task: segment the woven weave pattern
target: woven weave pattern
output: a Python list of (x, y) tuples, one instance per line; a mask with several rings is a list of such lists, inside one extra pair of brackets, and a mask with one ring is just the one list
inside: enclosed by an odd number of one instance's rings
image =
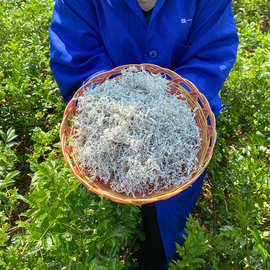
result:
[[(78, 180), (87, 188), (91, 191), (99, 195), (104, 196), (116, 202), (140, 205), (160, 200), (167, 199), (179, 193), (189, 187), (200, 175), (205, 169), (211, 158), (216, 139), (215, 118), (206, 99), (191, 82), (183, 78), (173, 71), (151, 64), (134, 64), (128, 65), (120, 66), (109, 71), (98, 75), (94, 77), (81, 87), (77, 91), (65, 109), (60, 131), (60, 136), (63, 154), (67, 163)], [(75, 130), (72, 125), (72, 117), (76, 112), (76, 106), (77, 98), (91, 85), (100, 84), (109, 79), (116, 78), (121, 75), (121, 70), (132, 66), (138, 69), (143, 68), (151, 73), (156, 74), (160, 73), (167, 77), (171, 94), (180, 94), (180, 92), (185, 96), (189, 105), (193, 109), (197, 107), (195, 119), (198, 126), (200, 127), (202, 140), (201, 149), (198, 156), (197, 170), (191, 175), (190, 180), (179, 186), (171, 188), (167, 190), (152, 194), (148, 196), (137, 196), (136, 198), (112, 191), (108, 185), (104, 185), (102, 181), (87, 176), (76, 161), (76, 152), (70, 144), (70, 141), (75, 132)]]

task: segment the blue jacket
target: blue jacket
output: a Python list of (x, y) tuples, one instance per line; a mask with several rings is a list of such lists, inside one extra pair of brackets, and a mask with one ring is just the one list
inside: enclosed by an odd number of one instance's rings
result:
[(157, 0), (149, 23), (148, 25), (143, 13), (136, 0), (56, 0), (49, 32), (51, 45), (50, 66), (64, 99), (69, 102), (75, 92), (85, 80), (95, 74), (123, 64), (142, 63), (151, 63), (174, 70), (183, 77), (191, 80), (207, 98), (215, 114), (221, 110), (222, 106), (220, 98), (218, 94), (235, 61), (238, 44), (238, 38), (231, 8), (231, 0), (168, 0)]

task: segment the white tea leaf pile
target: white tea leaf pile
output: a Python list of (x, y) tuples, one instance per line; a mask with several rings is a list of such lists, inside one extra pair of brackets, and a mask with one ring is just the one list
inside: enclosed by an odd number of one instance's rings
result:
[(74, 121), (76, 132), (73, 144), (78, 155), (77, 160), (82, 168), (90, 175), (99, 177), (115, 191), (136, 197), (138, 194), (143, 196), (178, 185), (188, 180), (196, 167), (197, 157), (201, 142), (200, 131), (194, 120), (195, 113), (189, 107), (186, 100), (179, 100), (176, 95), (169, 95), (165, 90), (169, 90), (167, 85), (168, 81), (159, 74), (153, 75), (144, 70), (138, 70), (134, 67), (122, 71), (122, 76), (119, 80), (111, 79), (85, 92), (78, 100), (78, 106)]

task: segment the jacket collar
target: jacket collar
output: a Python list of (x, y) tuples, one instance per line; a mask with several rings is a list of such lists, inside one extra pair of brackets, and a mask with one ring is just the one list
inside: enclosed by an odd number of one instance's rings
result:
[[(146, 23), (146, 21), (144, 17), (143, 13), (140, 6), (139, 5), (137, 0), (124, 0), (125, 2), (134, 13), (145, 23)], [(166, 0), (157, 0), (157, 1), (154, 7), (151, 18), (150, 23), (158, 13), (162, 6)]]
[[(156, 16), (162, 7), (166, 0), (161, 0), (157, 0), (156, 4), (153, 10), (152, 16), (150, 21)], [(167, 0), (168, 1), (170, 0)]]

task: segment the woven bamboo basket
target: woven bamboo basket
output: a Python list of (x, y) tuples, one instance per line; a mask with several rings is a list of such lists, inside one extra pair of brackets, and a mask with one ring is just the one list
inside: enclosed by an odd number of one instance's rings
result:
[[(191, 82), (183, 78), (173, 71), (151, 64), (134, 64), (130, 65), (125, 65), (117, 67), (109, 71), (100, 74), (94, 77), (76, 91), (72, 99), (67, 105), (64, 114), (60, 130), (60, 136), (63, 154), (67, 163), (78, 180), (89, 190), (97, 194), (108, 198), (116, 202), (130, 204), (140, 205), (157, 201), (167, 199), (181, 192), (190, 186), (203, 172), (211, 159), (216, 139), (215, 118), (213, 113), (210, 108), (208, 101)], [(89, 86), (103, 83), (105, 81), (121, 75), (121, 70), (132, 66), (138, 69), (143, 68), (153, 74), (163, 74), (168, 80), (171, 94), (178, 94), (181, 92), (185, 97), (189, 105), (192, 109), (197, 108), (195, 119), (198, 126), (200, 127), (202, 140), (201, 147), (198, 156), (197, 170), (195, 170), (188, 181), (176, 187), (173, 187), (166, 190), (151, 194), (148, 196), (137, 196), (136, 198), (115, 192), (107, 185), (105, 184), (97, 178), (87, 176), (85, 172), (80, 167), (76, 160), (76, 152), (70, 144), (72, 137), (75, 133), (75, 129), (72, 125), (72, 117), (76, 112), (76, 105), (77, 99)]]

